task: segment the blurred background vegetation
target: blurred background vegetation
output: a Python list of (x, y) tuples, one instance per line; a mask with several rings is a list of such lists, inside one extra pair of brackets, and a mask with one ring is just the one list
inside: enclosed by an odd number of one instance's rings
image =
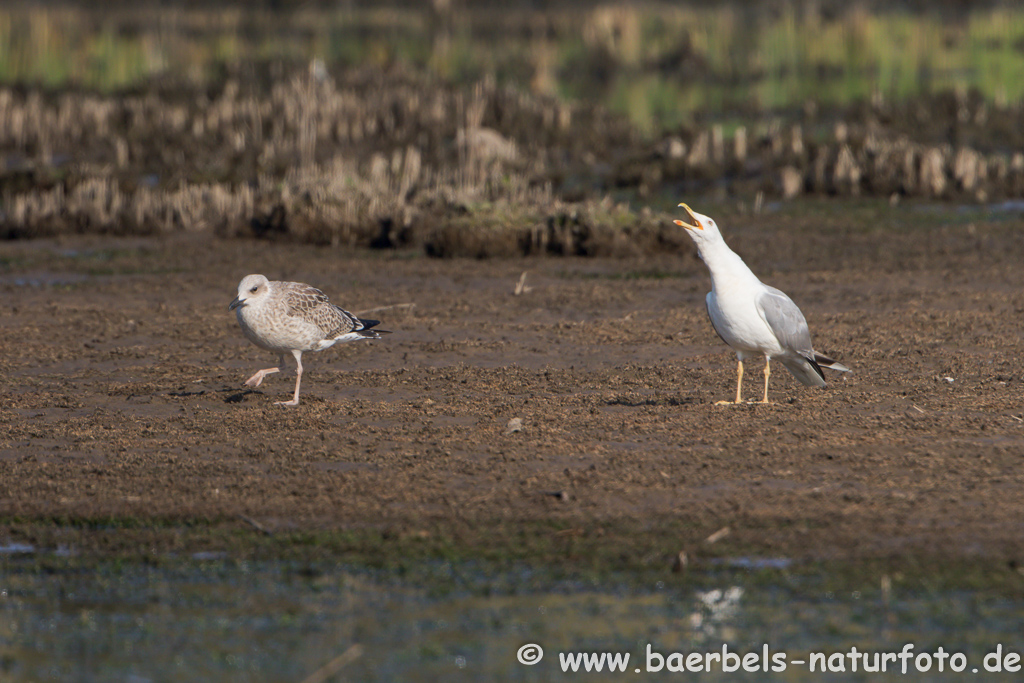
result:
[(0, 238), (70, 232), (148, 233), (185, 230), (363, 246), (417, 246), (434, 255), (539, 253), (597, 254), (686, 248), (669, 218), (681, 196), (741, 212), (806, 196), (872, 196), (896, 203), (904, 198), (989, 204), (1024, 197), (1024, 8), (1011, 4), (913, 0), (899, 3), (792, 0), (677, 3), (500, 2), (478, 0), (219, 3), (173, 2), (139, 3), (7, 3), (0, 7)]
[(311, 3), (282, 1), (258, 4), (6, 3), (0, 10), (0, 84), (85, 89), (108, 93), (141, 88), (154, 77), (176, 79), (211, 88), (239, 69), (322, 60), (328, 69), (358, 65), (401, 65), (429, 71), (453, 83), (471, 83), (487, 76), (525, 91), (600, 104), (626, 116), (644, 134), (653, 135), (711, 112), (727, 124), (758, 111), (783, 111), (808, 105), (841, 105), (881, 98), (893, 101), (950, 90), (975, 92), (998, 106), (1019, 102), (1024, 94), (1024, 8), (1010, 3), (852, 3), (827, 0), (677, 4), (670, 3), (494, 2), (486, 0), (435, 0), (431, 3), (344, 2)]

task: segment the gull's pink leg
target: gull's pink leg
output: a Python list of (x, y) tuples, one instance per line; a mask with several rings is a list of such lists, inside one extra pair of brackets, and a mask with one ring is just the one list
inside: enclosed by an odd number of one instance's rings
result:
[(284, 362), (284, 357), (282, 354), (279, 358), (278, 367), (260, 370), (257, 372), (244, 383), (244, 386), (255, 388), (261, 384), (265, 376), (279, 372)]
[(295, 358), (297, 366), (296, 373), (296, 381), (293, 399), (290, 401), (275, 402), (276, 405), (291, 406), (297, 406), (299, 403), (299, 397), (301, 378), (303, 371), (301, 360), (302, 350), (293, 350), (292, 352)]

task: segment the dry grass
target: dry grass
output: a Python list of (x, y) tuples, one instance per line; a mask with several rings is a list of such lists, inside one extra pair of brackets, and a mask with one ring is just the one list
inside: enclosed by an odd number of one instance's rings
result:
[[(681, 184), (722, 188), (743, 198), (818, 194), (902, 196), (981, 201), (1024, 196), (1024, 152), (989, 150), (969, 144), (972, 129), (1008, 130), (1020, 123), (1021, 111), (993, 108), (975, 96), (951, 94), (899, 111), (880, 102), (859, 117), (837, 121), (826, 137), (820, 126), (757, 120), (727, 132), (720, 124), (684, 129), (647, 143), (624, 121), (601, 110), (498, 87), (489, 78), (463, 89), (405, 70), (356, 69), (333, 74), (316, 62), (264, 84), (232, 77), (217, 91), (156, 83), (145, 92), (118, 96), (0, 89), (0, 237), (19, 238), (74, 232), (145, 234), (191, 231), (358, 247), (415, 247), (437, 256), (490, 256), (520, 254), (619, 255), (690, 249), (665, 216), (606, 199), (611, 190), (629, 190), (643, 200)], [(958, 144), (936, 143), (933, 128), (948, 128), (959, 121)]]
[[(585, 163), (583, 151), (605, 157), (630, 134), (627, 126), (599, 111), (578, 109), (549, 98), (530, 97), (483, 82), (466, 91), (402, 72), (352, 71), (335, 80), (315, 61), (309, 68), (274, 81), (263, 94), (232, 79), (212, 98), (200, 92), (160, 91), (111, 98), (69, 93), (56, 96), (0, 90), (0, 148), (6, 155), (8, 172), (0, 178), (4, 209), (0, 217), (0, 233), (9, 238), (77, 232), (128, 234), (205, 231), (220, 235), (294, 239), (319, 244), (386, 247), (419, 246), (436, 255), (481, 255), (529, 252), (572, 253), (605, 252), (592, 239), (560, 235), (561, 225), (584, 217), (595, 222), (584, 227), (587, 234), (609, 233), (625, 226), (652, 222), (621, 207), (609, 213), (601, 203), (565, 204), (552, 191), (551, 173), (566, 174)], [(569, 126), (575, 119), (594, 134), (582, 141)]]

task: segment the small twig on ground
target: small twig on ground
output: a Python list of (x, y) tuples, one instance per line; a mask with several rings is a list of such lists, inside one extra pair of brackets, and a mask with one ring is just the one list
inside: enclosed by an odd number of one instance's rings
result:
[(689, 559), (688, 554), (684, 551), (679, 551), (673, 559), (673, 563), (671, 569), (672, 573), (683, 573), (688, 565), (689, 563)]
[(533, 288), (525, 284), (528, 271), (523, 271), (514, 289), (513, 295), (518, 296), (530, 292)]
[(706, 538), (705, 543), (709, 544), (713, 544), (729, 535), (731, 531), (729, 527), (726, 526), (713, 533)]
[(322, 683), (338, 672), (346, 665), (358, 659), (362, 654), (362, 646), (358, 644), (352, 644), (347, 650), (324, 665), (304, 679), (301, 683)]
[(240, 515), (240, 519), (245, 522), (249, 524), (262, 533), (269, 536), (273, 534), (273, 532), (265, 526), (251, 517), (244, 515)]

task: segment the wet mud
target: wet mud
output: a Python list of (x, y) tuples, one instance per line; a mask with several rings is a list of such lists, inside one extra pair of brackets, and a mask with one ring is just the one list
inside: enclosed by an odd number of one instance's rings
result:
[[(467, 547), (521, 543), (514, 529), (542, 526), (599, 543), (613, 529), (650, 548), (810, 559), (856, 559), (922, 556), (1020, 561), (1024, 438), (1024, 293), (1021, 270), (1024, 242), (1014, 220), (959, 220), (944, 210), (831, 205), (759, 216), (724, 215), (720, 221), (727, 239), (765, 281), (784, 290), (803, 308), (818, 349), (851, 367), (851, 374), (829, 373), (826, 390), (809, 390), (778, 366), (772, 374), (771, 405), (715, 406), (734, 394), (735, 357), (716, 337), (703, 311), (709, 276), (693, 253), (614, 259), (429, 259), (414, 251), (375, 252), (195, 236), (168, 238), (68, 237), (3, 244), (0, 273), (0, 536), (19, 542), (53, 542), (41, 529), (90, 528), (73, 542), (103, 546), (111, 528), (159, 528), (186, 547), (193, 528), (203, 526), (267, 533), (374, 530), (388, 537), (449, 534)], [(249, 391), (241, 383), (275, 359), (245, 340), (227, 306), (241, 277), (250, 272), (315, 284), (348, 310), (381, 320), (393, 335), (306, 355), (301, 405), (288, 409), (273, 404), (291, 396), (293, 367)], [(761, 365), (747, 366), (746, 398), (760, 397)]]

